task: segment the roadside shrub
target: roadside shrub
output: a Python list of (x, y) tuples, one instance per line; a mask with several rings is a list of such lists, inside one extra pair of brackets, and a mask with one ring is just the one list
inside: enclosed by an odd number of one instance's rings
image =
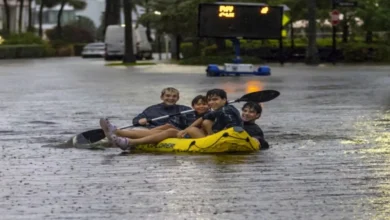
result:
[(341, 46), (342, 48), (344, 58), (346, 62), (365, 62), (369, 61), (378, 62), (383, 62), (390, 61), (390, 47), (386, 45), (374, 44), (357, 43), (355, 42), (356, 43), (351, 43), (345, 44)]
[(6, 59), (27, 58), (37, 58), (44, 57), (48, 56), (50, 52), (47, 46), (45, 45), (1, 45), (0, 48), (0, 59)]
[(69, 25), (66, 25), (62, 27), (62, 36), (58, 36), (57, 29), (57, 27), (50, 29), (45, 32), (50, 41), (62, 41), (68, 43), (89, 43), (94, 41), (94, 36), (87, 30), (83, 28), (73, 26)]
[(198, 56), (201, 54), (201, 50), (200, 46), (196, 48), (192, 42), (181, 43), (181, 49), (180, 47), (181, 53), (182, 53), (184, 58), (188, 58)]
[(80, 44), (74, 44), (73, 47), (73, 51), (75, 56), (81, 56), (81, 55), (83, 48), (88, 44), (82, 43), (78, 43)]
[(2, 43), (5, 45), (16, 45), (21, 44), (25, 45), (30, 44), (43, 44), (44, 42), (41, 38), (33, 33), (27, 32), (26, 33), (16, 34), (11, 34), (4, 39), (6, 40)]

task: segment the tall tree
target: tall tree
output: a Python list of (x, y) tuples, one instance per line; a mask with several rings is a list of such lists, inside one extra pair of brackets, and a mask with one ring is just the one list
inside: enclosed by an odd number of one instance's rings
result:
[(67, 4), (71, 6), (76, 10), (81, 10), (85, 8), (86, 6), (86, 2), (83, 0), (61, 0), (60, 5), (60, 9), (57, 16), (57, 33), (58, 37), (61, 37), (62, 35), (62, 16), (65, 5)]
[(133, 49), (133, 37), (132, 12), (132, 4), (131, 0), (123, 0), (124, 19), (125, 21), (125, 50), (123, 58), (123, 62), (126, 63), (134, 63), (137, 61), (136, 60)]
[(43, 24), (43, 11), (44, 7), (51, 8), (57, 5), (58, 5), (59, 1), (58, 3), (59, 0), (36, 0), (36, 4), (39, 4), (39, 11), (38, 15), (39, 23), (39, 30), (38, 32), (40, 37), (44, 36), (43, 35), (42, 22)]
[(8, 34), (10, 33), (10, 8), (8, 2), (8, 0), (3, 0), (4, 4), (6, 19), (6, 26), (5, 33)]
[(308, 28), (308, 44), (306, 52), (306, 63), (310, 65), (315, 65), (319, 63), (319, 58), (316, 40), (316, 33), (317, 35), (316, 28), (317, 30), (316, 23), (316, 0), (307, 0), (308, 8), (308, 23), (309, 21)]
[(24, 4), (24, 0), (19, 0), (19, 13), (18, 28), (20, 34), (22, 32), (23, 20), (23, 12)]
[(28, 0), (28, 26), (27, 30), (30, 31), (34, 30), (33, 29), (32, 10), (32, 4), (33, 0)]
[(104, 18), (104, 24), (103, 33), (105, 33), (105, 31), (108, 25), (113, 25), (120, 24), (120, 8), (121, 6), (120, 1), (122, 0), (106, 0), (105, 3), (106, 3), (105, 7)]

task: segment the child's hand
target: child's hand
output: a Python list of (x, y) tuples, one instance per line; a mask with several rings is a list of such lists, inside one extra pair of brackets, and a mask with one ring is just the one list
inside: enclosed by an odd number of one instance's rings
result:
[(148, 125), (148, 122), (146, 118), (143, 118), (141, 119), (137, 122), (141, 125)]
[(177, 135), (178, 138), (182, 138), (188, 133), (184, 130), (180, 131), (179, 131)]

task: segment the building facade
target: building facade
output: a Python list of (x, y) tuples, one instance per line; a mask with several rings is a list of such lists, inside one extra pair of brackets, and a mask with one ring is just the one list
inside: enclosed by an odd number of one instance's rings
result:
[[(11, 33), (20, 31), (19, 30), (18, 24), (19, 22), (19, 12), (20, 14), (19, 7), (19, 1), (15, 0), (8, 0), (9, 10), (10, 8), (10, 31)], [(0, 0), (0, 31), (1, 31), (5, 30), (6, 26), (6, 16), (4, 4), (4, 0)], [(26, 0), (25, 2), (22, 13), (22, 26), (21, 30), (22, 32), (26, 31), (28, 24), (28, 5)]]

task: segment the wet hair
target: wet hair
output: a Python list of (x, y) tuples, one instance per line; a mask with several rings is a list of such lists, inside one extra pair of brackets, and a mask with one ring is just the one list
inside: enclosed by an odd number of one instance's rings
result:
[(192, 100), (191, 105), (194, 106), (196, 104), (200, 101), (201, 101), (206, 104), (207, 104), (207, 100), (206, 96), (200, 95), (197, 96)]
[(221, 89), (212, 89), (208, 91), (207, 91), (206, 95), (207, 99), (213, 96), (216, 96), (221, 98), (222, 99), (227, 99), (227, 95), (225, 91)]
[(179, 92), (176, 88), (170, 87), (166, 87), (168, 88), (164, 88), (161, 92), (161, 97), (165, 95), (165, 93), (169, 92), (174, 93), (176, 93), (179, 97)]
[(252, 101), (245, 103), (242, 108), (243, 111), (246, 108), (252, 109), (256, 111), (259, 115), (260, 114), (262, 113), (262, 109), (261, 105), (255, 102), (250, 102)]

